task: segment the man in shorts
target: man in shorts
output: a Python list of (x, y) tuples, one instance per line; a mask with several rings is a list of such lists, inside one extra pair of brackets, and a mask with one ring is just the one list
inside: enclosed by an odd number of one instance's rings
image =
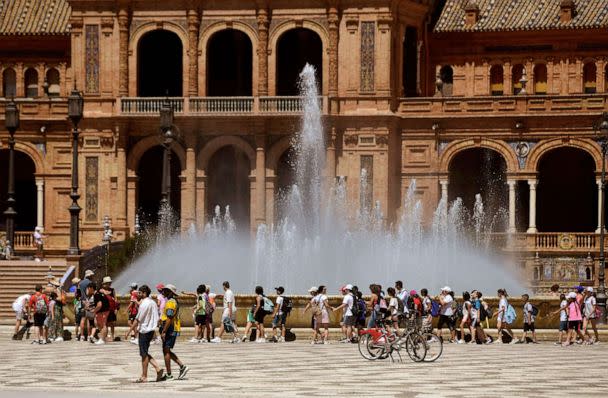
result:
[[(274, 341), (281, 343), (281, 342), (285, 342), (286, 323), (287, 313), (283, 311), (283, 306), (285, 298), (283, 296), (284, 292), (284, 288), (281, 286), (275, 288), (277, 295), (274, 311), (272, 324)], [(277, 337), (277, 331), (281, 334)]]
[(138, 343), (140, 355), (142, 359), (142, 374), (140, 378), (136, 380), (136, 383), (143, 383), (147, 382), (147, 373), (149, 363), (153, 366), (156, 372), (156, 381), (162, 381), (166, 379), (161, 368), (149, 353), (150, 344), (154, 337), (155, 331), (159, 321), (158, 307), (155, 301), (150, 298), (151, 289), (146, 285), (139, 287), (139, 294), (141, 297), (141, 302), (138, 312), (135, 317), (128, 333), (135, 329), (139, 331)]
[(20, 296), (13, 302), (12, 307), (15, 313), (16, 321), (13, 338), (11, 339), (16, 340), (21, 340), (23, 337), (22, 333), (20, 338), (18, 337), (22, 321), (25, 321), (26, 325), (29, 323), (28, 317), (28, 313), (29, 303), (31, 299), (31, 294), (25, 294)]
[(48, 313), (49, 305), (49, 300), (47, 296), (42, 293), (42, 285), (35, 285), (35, 294), (31, 296), (29, 304), (30, 313), (33, 315), (34, 325), (36, 327), (37, 335), (37, 340), (32, 341), (32, 343), (47, 344), (47, 336), (44, 328), (44, 324)]
[[(105, 291), (103, 288), (96, 291), (93, 296), (94, 300), (94, 307), (93, 312), (95, 316), (95, 321), (96, 325), (100, 332), (99, 335), (99, 339), (94, 343), (98, 345), (103, 345), (106, 341), (108, 333), (107, 322), (110, 310), (110, 306), (108, 298), (107, 299)], [(88, 286), (90, 287), (93, 283)]]
[(172, 350), (181, 331), (181, 324), (179, 314), (179, 304), (177, 300), (177, 289), (174, 285), (168, 284), (163, 287), (163, 294), (167, 300), (161, 318), (161, 326), (160, 333), (163, 344), (163, 351), (165, 364), (167, 372), (166, 377), (167, 380), (172, 380), (173, 378), (171, 371), (171, 360), (178, 364), (179, 370), (178, 380), (182, 380), (186, 375), (189, 370), (187, 366), (183, 364), (177, 356)]
[(221, 338), (224, 332), (233, 334), (232, 342), (235, 343), (240, 342), (236, 325), (236, 308), (234, 294), (230, 288), (230, 285), (228, 281), (223, 281), (223, 287), (224, 291), (222, 321), (219, 333), (211, 342), (216, 343), (222, 342)]
[(343, 301), (341, 305), (332, 310), (335, 311), (342, 309), (344, 310), (342, 324), (343, 322), (345, 337), (339, 342), (345, 343), (354, 342), (353, 337), (352, 330), (355, 325), (356, 321), (355, 317), (352, 312), (352, 309), (355, 302), (352, 292), (353, 286), (350, 284), (348, 284), (341, 289), (343, 296)]
[(439, 319), (437, 327), (438, 331), (437, 333), (438, 337), (442, 338), (442, 328), (447, 326), (450, 331), (450, 342), (454, 342), (456, 336), (455, 329), (455, 325), (454, 312), (452, 307), (453, 297), (449, 293), (451, 292), (451, 288), (447, 286), (441, 289), (441, 293), (436, 299), (440, 304), (441, 306)]

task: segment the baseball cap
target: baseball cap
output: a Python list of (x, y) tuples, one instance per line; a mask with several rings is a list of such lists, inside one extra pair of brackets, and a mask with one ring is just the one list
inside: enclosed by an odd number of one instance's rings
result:
[(411, 290), (409, 294), (411, 295), (409, 296), (413, 296), (417, 295), (417, 291), (415, 290)]
[(316, 286), (312, 286), (312, 287), (308, 289), (309, 294), (310, 293), (319, 291), (318, 290), (318, 288)]
[(277, 287), (275, 287), (275, 290), (279, 292), (279, 293), (283, 293), (284, 292), (284, 288), (281, 286)]
[(453, 290), (448, 286), (446, 286), (442, 288), (441, 291), (445, 291), (449, 292)]
[(593, 287), (587, 287), (587, 288), (586, 290), (591, 293), (593, 293), (594, 290)]
[(569, 292), (567, 296), (567, 297), (572, 299), (576, 299), (576, 295), (577, 296), (575, 292)]
[(351, 290), (352, 292), (353, 286), (352, 284), (348, 284), (345, 286), (344, 287), (345, 290)]
[(159, 291), (160, 291), (164, 288), (164, 284), (162, 283), (160, 283), (156, 285), (156, 289)]

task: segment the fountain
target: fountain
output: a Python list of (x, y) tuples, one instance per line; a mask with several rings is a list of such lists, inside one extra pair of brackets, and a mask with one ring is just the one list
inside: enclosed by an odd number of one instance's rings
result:
[[(296, 182), (280, 199), (282, 218), (272, 225), (259, 225), (255, 239), (237, 233), (228, 207), (223, 213), (218, 205), (213, 217), (203, 230), (166, 239), (136, 261), (117, 278), (116, 287), (123, 292), (131, 281), (153, 284), (159, 282), (172, 283), (185, 290), (192, 290), (200, 283), (211, 284), (213, 289), (220, 290), (222, 280), (228, 280), (238, 293), (251, 293), (255, 285), (263, 285), (268, 292), (274, 286), (284, 285), (288, 294), (305, 293), (308, 286), (324, 284), (333, 292), (346, 283), (359, 284), (363, 289), (373, 281), (389, 286), (399, 279), (409, 288), (427, 288), (433, 293), (446, 283), (458, 291), (476, 288), (491, 294), (502, 286), (514, 293), (522, 290), (517, 274), (509, 260), (495, 254), (479, 243), (487, 215), (483, 214), (482, 197), (478, 197), (473, 218), (468, 214), (460, 198), (449, 204), (444, 197), (436, 208), (430, 230), (426, 231), (422, 223), (423, 203), (416, 197), (416, 181), (412, 182), (405, 196), (398, 224), (387, 226), (379, 203), (364, 203), (356, 213), (351, 210), (356, 204), (348, 203), (346, 179), (340, 177), (331, 188), (323, 179), (325, 148), (314, 68), (308, 64), (302, 72), (300, 87), (303, 98), (303, 113), (301, 131), (294, 137)], [(361, 180), (362, 190), (367, 190), (367, 170), (362, 170)], [(472, 226), (475, 236), (468, 238)]]

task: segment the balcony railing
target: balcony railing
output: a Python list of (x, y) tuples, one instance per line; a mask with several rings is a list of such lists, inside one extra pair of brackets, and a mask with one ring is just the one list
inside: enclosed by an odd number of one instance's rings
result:
[(254, 101), (254, 97), (195, 97), (189, 99), (189, 110), (191, 114), (195, 114), (199, 113), (203, 114), (207, 113), (232, 114), (236, 114), (249, 113), (253, 112)]
[(158, 114), (164, 102), (168, 100), (172, 107), (175, 113), (182, 113), (184, 110), (184, 99), (180, 97), (171, 97), (167, 99), (166, 97), (127, 97), (121, 98), (120, 105), (120, 111), (124, 114)]
[[(26, 250), (34, 250), (33, 237), (33, 232), (25, 231), (14, 231), (14, 239), (15, 241), (13, 245), (14, 250), (18, 252)], [(6, 232), (0, 232), (0, 241), (5, 242)]]
[(526, 95), (504, 96), (456, 97), (442, 97), (404, 98), (400, 99), (399, 114), (417, 116), (428, 113), (443, 114), (452, 116), (477, 114), (482, 113), (511, 114), (540, 114), (550, 112), (554, 113), (565, 112), (596, 112), (608, 111), (608, 93), (595, 94), (553, 95)]
[[(511, 234), (501, 233), (493, 233), (490, 238), (490, 241), (494, 247), (501, 248), (512, 251), (560, 252), (568, 252), (568, 251), (585, 253), (589, 252), (598, 251), (600, 247), (600, 236), (596, 233), (572, 233), (550, 232), (544, 233), (543, 232), (534, 234), (520, 233)], [(608, 243), (608, 235), (605, 242)]]

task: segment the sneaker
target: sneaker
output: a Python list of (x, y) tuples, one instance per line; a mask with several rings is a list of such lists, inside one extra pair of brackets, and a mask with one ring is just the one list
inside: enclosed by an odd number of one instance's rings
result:
[(39, 344), (41, 343), (37, 340), (32, 340), (31, 344)]
[(131, 339), (129, 342), (132, 344), (137, 345), (138, 345), (138, 339)]
[(247, 340), (247, 335), (246, 337), (245, 335), (241, 337), (241, 342), (246, 342)]
[(256, 343), (266, 343), (266, 339), (264, 338), (260, 338), (256, 340)]
[(237, 337), (233, 338), (231, 342), (234, 344), (240, 343), (241, 341), (241, 339)]
[(212, 339), (211, 342), (212, 343), (221, 343), (222, 341), (223, 340), (219, 337), (216, 337)]
[(104, 345), (105, 343), (106, 342), (102, 339), (100, 339), (93, 344), (98, 345)]
[(184, 376), (185, 377), (189, 370), (189, 367), (185, 365), (184, 365), (180, 367), (179, 374), (177, 378), (179, 380), (183, 380)]
[(318, 344), (317, 343), (317, 341), (315, 340), (313, 340), (309, 343), (312, 345)]
[(513, 344), (522, 344), (525, 342), (521, 340), (514, 340), (510, 343)]
[(284, 337), (279, 337), (278, 341), (276, 342), (280, 343), (284, 343), (285, 341)]
[(93, 336), (90, 336), (88, 339), (89, 342), (91, 343), (95, 343), (95, 340)]
[(330, 343), (328, 340), (324, 340), (322, 343), (322, 344), (327, 345), (331, 344)]
[(58, 342), (62, 342), (64, 341), (63, 337), (58, 337), (53, 341)]
[(485, 344), (492, 344), (493, 342), (493, 340), (492, 339), (488, 337), (485, 342), (487, 343)]
[(344, 343), (348, 343), (351, 341), (348, 339), (344, 338), (340, 340), (337, 342), (344, 344)]
[(456, 340), (456, 343), (459, 344), (464, 344), (465, 342), (464, 340), (460, 339), (461, 340)]
[(198, 343), (200, 342), (199, 339), (198, 339), (194, 337), (192, 338), (187, 342), (192, 343)]
[(167, 374), (164, 376), (166, 381), (169, 381), (174, 379), (175, 378), (171, 375), (173, 374)]
[(39, 344), (46, 345), (47, 343), (47, 341), (45, 340), (40, 340)]
[(554, 342), (553, 344), (557, 346), (561, 346), (563, 344), (560, 342)]

